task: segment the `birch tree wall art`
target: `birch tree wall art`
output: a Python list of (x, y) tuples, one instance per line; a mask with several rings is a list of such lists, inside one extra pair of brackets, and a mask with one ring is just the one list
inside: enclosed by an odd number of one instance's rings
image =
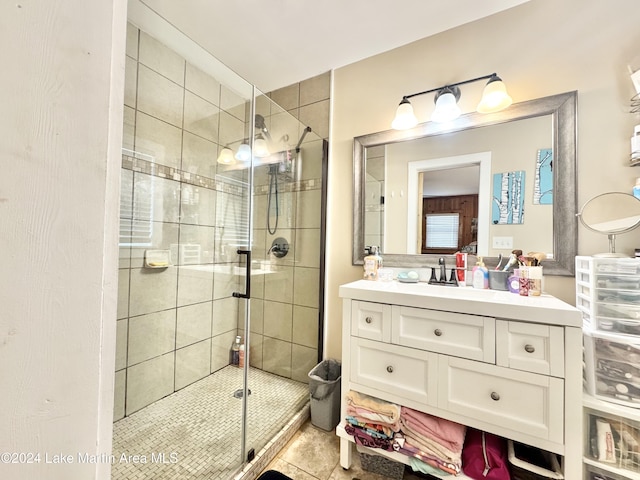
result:
[(537, 155), (534, 181), (533, 204), (536, 205), (551, 205), (553, 202), (553, 173), (552, 169), (553, 165), (553, 156), (552, 149), (539, 149)]
[(493, 224), (520, 224), (524, 223), (524, 203), (525, 171), (512, 171), (514, 172), (496, 173), (493, 177), (493, 197), (492, 220)]

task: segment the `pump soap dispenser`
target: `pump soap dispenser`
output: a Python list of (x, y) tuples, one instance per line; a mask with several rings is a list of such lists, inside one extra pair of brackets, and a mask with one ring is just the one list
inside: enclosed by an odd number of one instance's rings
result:
[(472, 287), (480, 289), (487, 289), (489, 286), (489, 277), (488, 270), (483, 262), (482, 257), (478, 257), (478, 260), (472, 271)]
[(378, 280), (378, 271), (382, 266), (382, 258), (379, 254), (379, 247), (375, 246), (371, 246), (369, 249), (369, 255), (364, 257), (364, 279), (371, 280)]

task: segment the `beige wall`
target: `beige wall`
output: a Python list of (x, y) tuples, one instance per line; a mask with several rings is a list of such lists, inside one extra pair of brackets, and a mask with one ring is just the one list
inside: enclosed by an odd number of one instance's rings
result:
[[(356, 136), (389, 129), (397, 105), (403, 95), (495, 72), (503, 78), (515, 102), (576, 90), (578, 94), (578, 176), (576, 180), (578, 206), (594, 195), (608, 191), (630, 191), (640, 170), (628, 167), (629, 139), (639, 118), (629, 113), (629, 99), (634, 93), (626, 65), (639, 58), (640, 32), (637, 27), (640, 4), (634, 0), (620, 0), (614, 3), (546, 0), (534, 0), (512, 9), (336, 70), (334, 74), (333, 113), (329, 176), (327, 298), (327, 339), (325, 355), (340, 358), (341, 318), (341, 302), (338, 295), (338, 285), (361, 278), (361, 267), (351, 266), (352, 211), (342, 206), (351, 204), (352, 186), (352, 138)], [(585, 255), (607, 250), (606, 237), (590, 232), (580, 225), (578, 252)], [(574, 302), (574, 278), (547, 276), (546, 290), (568, 302)], [(482, 82), (462, 88), (461, 107), (464, 113), (473, 111), (482, 89)], [(431, 113), (433, 98), (426, 94), (412, 102), (419, 120), (425, 121)], [(618, 250), (631, 254), (635, 246), (640, 246), (640, 230), (618, 237)]]

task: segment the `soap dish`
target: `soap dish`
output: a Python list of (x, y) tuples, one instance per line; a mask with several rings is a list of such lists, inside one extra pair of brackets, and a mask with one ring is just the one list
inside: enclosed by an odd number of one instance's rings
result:
[(417, 283), (419, 280), (419, 275), (414, 271), (409, 271), (407, 272), (400, 272), (397, 277), (398, 281), (402, 283)]
[(164, 268), (171, 266), (171, 258), (169, 250), (146, 250), (144, 258), (144, 267), (153, 269)]

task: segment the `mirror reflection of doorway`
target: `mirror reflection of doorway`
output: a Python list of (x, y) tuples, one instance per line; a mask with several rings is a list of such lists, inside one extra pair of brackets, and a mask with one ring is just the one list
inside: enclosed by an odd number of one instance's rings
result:
[(423, 196), (421, 236), (422, 240), (421, 253), (446, 254), (452, 254), (458, 251), (467, 250), (474, 250), (470, 253), (474, 253), (477, 241), (478, 195), (477, 194), (439, 196), (435, 197)]

